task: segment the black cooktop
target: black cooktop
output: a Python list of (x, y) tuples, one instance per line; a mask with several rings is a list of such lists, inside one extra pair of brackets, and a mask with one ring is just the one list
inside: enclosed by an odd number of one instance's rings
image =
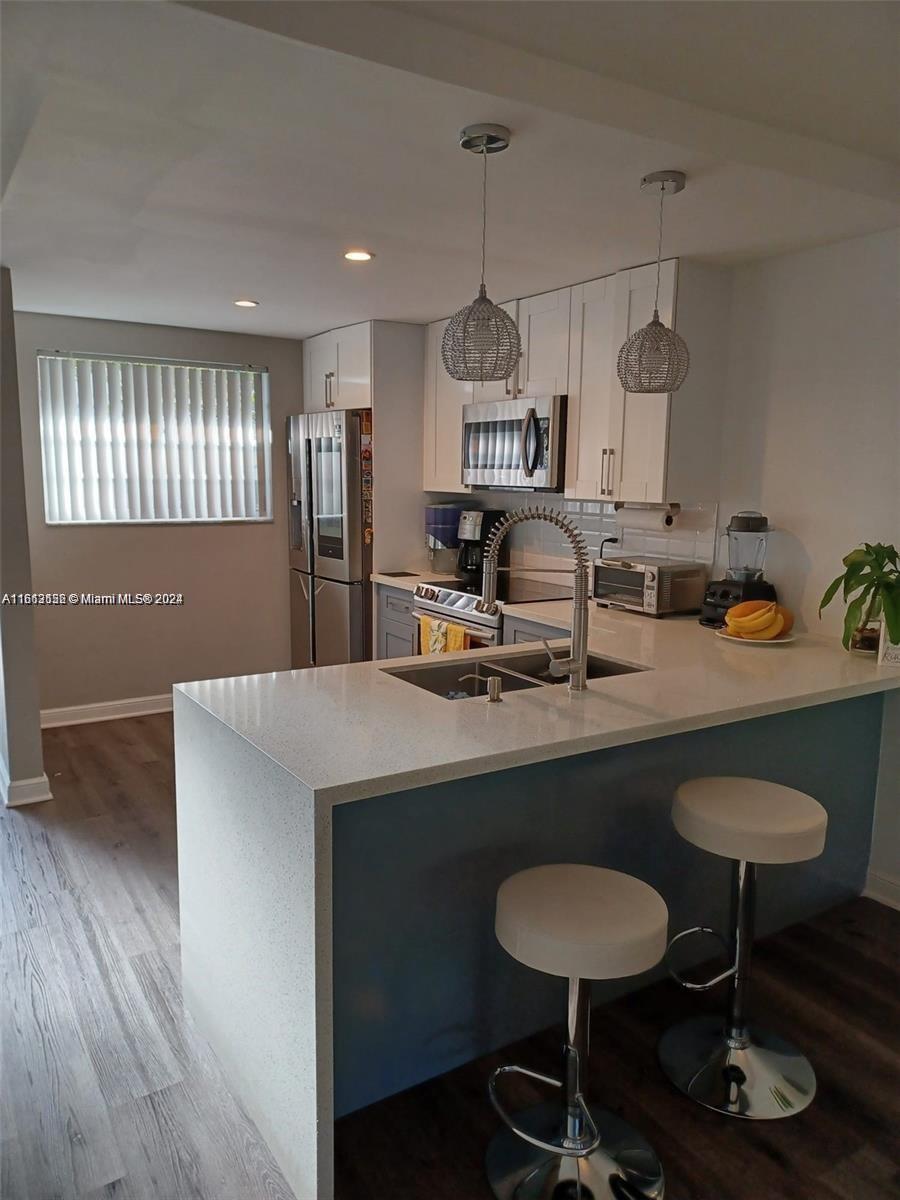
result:
[[(498, 599), (506, 604), (529, 603), (573, 598), (573, 587), (525, 578), (501, 571), (498, 577)], [(480, 595), (482, 590), (480, 582), (468, 581), (460, 579), (448, 579), (431, 582), (430, 586), (442, 587), (469, 594)]]

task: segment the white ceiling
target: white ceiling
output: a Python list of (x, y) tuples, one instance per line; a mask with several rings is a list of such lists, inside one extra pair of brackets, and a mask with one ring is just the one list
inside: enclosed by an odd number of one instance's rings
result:
[[(732, 262), (860, 234), (898, 223), (898, 208), (883, 198), (820, 185), (806, 179), (664, 141), (291, 40), (174, 4), (124, 2), (48, 4), (36, 1), (3, 4), (3, 167), (9, 178), (3, 209), (3, 262), (11, 267), (17, 307), (29, 310), (295, 336), (370, 317), (424, 321), (445, 315), (470, 299), (477, 284), (480, 163), (455, 145), (458, 128), (477, 120), (503, 121), (515, 131), (511, 150), (491, 160), (488, 286), (494, 299), (537, 292), (648, 260), (654, 252), (655, 211), (636, 186), (645, 171), (674, 166), (689, 172), (689, 189), (667, 205), (666, 252)], [(350, 245), (368, 245), (378, 256), (372, 264), (351, 267), (340, 255)], [(237, 310), (230, 301), (246, 294), (262, 301), (259, 310)]]
[(599, 3), (580, 0), (534, 0), (523, 7), (504, 0), (433, 0), (425, 5), (403, 1), (386, 5), (451, 27), (495, 39), (544, 56), (712, 109), (889, 159), (900, 159), (900, 3), (863, 0), (742, 0), (714, 3), (709, 0), (613, 0)]

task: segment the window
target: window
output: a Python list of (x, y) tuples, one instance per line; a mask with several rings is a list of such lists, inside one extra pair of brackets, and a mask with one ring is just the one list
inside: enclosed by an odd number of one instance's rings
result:
[(271, 443), (267, 372), (257, 368), (169, 361), (97, 357), (42, 352), (38, 354), (39, 394), (45, 516), (49, 524), (262, 520), (271, 518)]

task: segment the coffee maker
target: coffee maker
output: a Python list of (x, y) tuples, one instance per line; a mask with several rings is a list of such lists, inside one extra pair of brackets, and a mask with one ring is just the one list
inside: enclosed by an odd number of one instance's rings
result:
[[(465, 510), (460, 513), (457, 533), (459, 544), (457, 563), (457, 574), (463, 581), (462, 590), (477, 593), (481, 593), (483, 574), (484, 552), (487, 541), (492, 531), (507, 514), (502, 510)], [(505, 541), (500, 548), (500, 566), (508, 565), (508, 547)]]
[(456, 571), (459, 552), (459, 520), (464, 507), (460, 504), (442, 503), (425, 506), (425, 529), (430, 571), (452, 573)]
[(763, 577), (768, 534), (772, 531), (765, 516), (757, 511), (742, 511), (732, 516), (725, 532), (728, 540), (728, 566), (724, 579), (708, 582), (701, 612), (700, 623), (707, 626), (720, 627), (724, 625), (725, 614), (731, 607), (748, 600), (777, 601), (775, 587)]

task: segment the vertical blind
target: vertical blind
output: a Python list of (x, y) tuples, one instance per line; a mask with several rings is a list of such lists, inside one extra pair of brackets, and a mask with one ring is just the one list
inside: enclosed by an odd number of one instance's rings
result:
[(45, 511), (47, 523), (256, 520), (270, 517), (270, 430), (266, 371), (236, 367), (42, 353), (38, 355), (40, 415)]

